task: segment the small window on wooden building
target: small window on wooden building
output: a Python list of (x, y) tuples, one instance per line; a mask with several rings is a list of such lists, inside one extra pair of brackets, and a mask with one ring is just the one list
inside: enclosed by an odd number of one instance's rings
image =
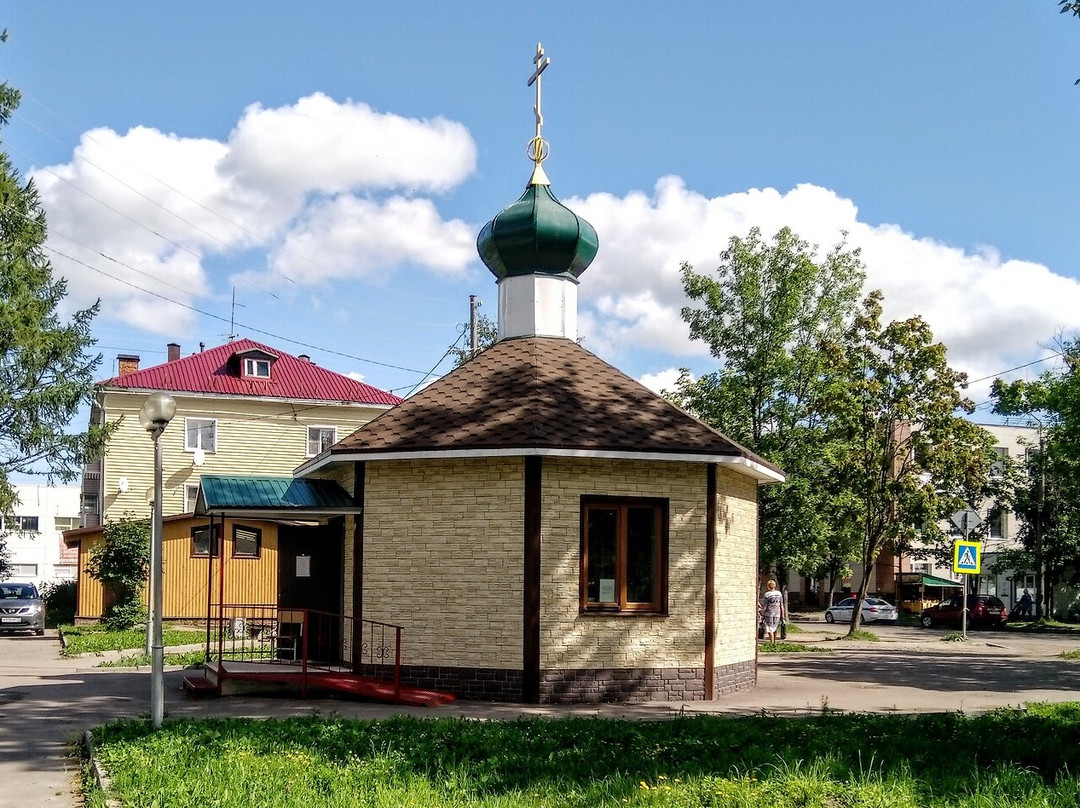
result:
[(336, 442), (336, 427), (328, 426), (309, 426), (307, 430), (307, 456), (312, 457), (317, 455), (331, 446)]
[(581, 558), (580, 607), (583, 612), (665, 613), (667, 609), (667, 545), (668, 501), (664, 499), (638, 498), (614, 498), (583, 496), (581, 502)]
[(216, 419), (187, 417), (185, 421), (185, 450), (192, 451), (199, 449), (211, 453), (216, 451)]
[(194, 527), (191, 532), (192, 542), (192, 556), (199, 556), (206, 557), (210, 555), (212, 550), (214, 558), (219, 555), (219, 543), (218, 539), (219, 535), (218, 525), (204, 526)]
[(233, 530), (234, 549), (233, 553), (234, 557), (258, 558), (261, 550), (261, 529), (238, 525), (234, 525)]

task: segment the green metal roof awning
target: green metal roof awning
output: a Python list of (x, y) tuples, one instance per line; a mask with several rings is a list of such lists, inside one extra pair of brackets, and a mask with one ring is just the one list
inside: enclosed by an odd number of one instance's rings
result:
[(922, 585), (927, 586), (960, 588), (964, 587), (961, 583), (945, 579), (930, 575), (923, 574), (921, 577), (921, 581)]
[(363, 510), (338, 483), (330, 480), (304, 478), (204, 475), (201, 479), (194, 515), (256, 516), (274, 519), (317, 519), (329, 516), (358, 513)]

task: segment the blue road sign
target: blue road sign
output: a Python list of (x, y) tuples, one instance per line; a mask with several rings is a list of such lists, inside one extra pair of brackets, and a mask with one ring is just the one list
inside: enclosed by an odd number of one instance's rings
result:
[(981, 543), (972, 541), (957, 541), (954, 546), (953, 559), (953, 569), (955, 573), (972, 574), (979, 574), (981, 570)]

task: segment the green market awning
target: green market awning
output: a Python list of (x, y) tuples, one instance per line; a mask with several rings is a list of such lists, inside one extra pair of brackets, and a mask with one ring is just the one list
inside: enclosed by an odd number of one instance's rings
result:
[(204, 475), (201, 479), (195, 510), (195, 516), (242, 516), (272, 519), (299, 520), (321, 519), (332, 516), (360, 513), (362, 509), (338, 483), (331, 480), (283, 477)]
[(900, 576), (900, 583), (908, 585), (918, 585), (934, 587), (953, 588), (962, 588), (963, 584), (961, 583), (927, 574), (915, 573), (902, 573)]

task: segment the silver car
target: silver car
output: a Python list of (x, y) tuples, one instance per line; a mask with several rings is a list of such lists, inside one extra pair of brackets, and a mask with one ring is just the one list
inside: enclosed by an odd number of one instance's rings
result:
[(32, 583), (12, 582), (2, 582), (0, 586), (0, 632), (13, 631), (32, 631), (39, 635), (43, 635), (45, 630), (46, 612), (44, 603), (36, 587)]
[[(899, 614), (897, 608), (882, 599), (869, 597), (864, 602), (861, 610), (860, 623), (880, 621), (894, 622), (898, 620)], [(850, 622), (856, 599), (853, 597), (842, 600), (837, 604), (826, 609), (825, 616), (826, 622), (831, 623), (837, 622), (844, 623)]]

